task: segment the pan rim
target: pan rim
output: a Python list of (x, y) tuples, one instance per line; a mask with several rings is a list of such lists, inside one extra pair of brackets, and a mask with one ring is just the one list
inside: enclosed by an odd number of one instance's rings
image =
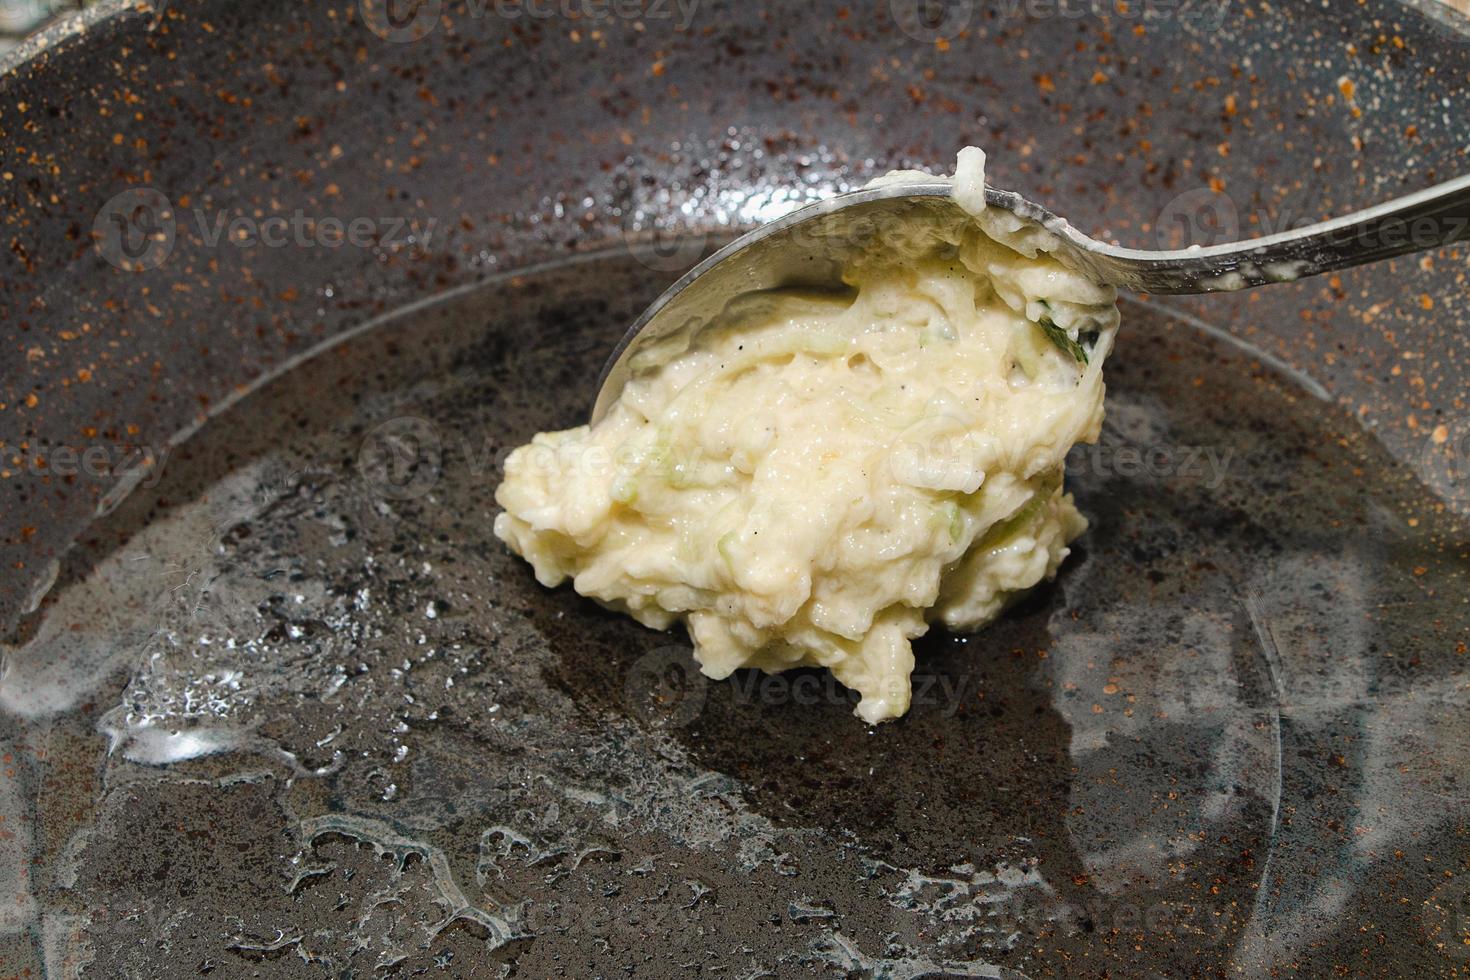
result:
[(58, 17), (36, 32), (28, 36), (13, 48), (0, 55), (0, 85), (27, 65), (40, 59), (73, 39), (83, 37), (105, 22), (124, 19), (130, 13), (142, 17), (161, 17), (161, 8), (155, 8), (148, 0), (103, 0), (94, 6), (68, 12)]

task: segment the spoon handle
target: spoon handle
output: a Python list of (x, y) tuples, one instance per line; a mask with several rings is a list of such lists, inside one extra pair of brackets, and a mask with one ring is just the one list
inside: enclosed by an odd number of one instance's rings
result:
[(1356, 213), (1272, 236), (1210, 247), (1171, 251), (1145, 251), (1102, 245), (1094, 254), (1098, 272), (1114, 284), (1145, 292), (1164, 294), (1201, 293), (1242, 289), (1275, 282), (1288, 281), (1470, 240), (1470, 179), (1467, 175)]

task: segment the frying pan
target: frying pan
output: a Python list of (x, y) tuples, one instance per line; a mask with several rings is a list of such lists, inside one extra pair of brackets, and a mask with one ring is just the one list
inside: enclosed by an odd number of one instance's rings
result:
[(1126, 300), (1102, 443), (1075, 451), (1069, 483), (1093, 525), (1058, 577), (981, 634), (923, 639), (910, 715), (869, 731), (843, 690), (815, 672), (703, 682), (680, 634), (655, 634), (535, 580), (490, 535), (500, 463), (535, 431), (580, 423), (603, 356), (644, 303), (731, 233), (896, 166), (946, 167), (962, 144), (986, 146), (994, 182), (1046, 203), (1088, 233), (1137, 246), (1206, 244), (1352, 210), (1470, 170), (1470, 24), (1439, 3), (980, 3), (426, 3), (412, 10), (342, 2), (104, 4), (25, 43), (0, 77), (4, 465), (0, 600), (5, 629), (0, 944), (5, 973), (64, 976), (824, 976), (1463, 975), (1470, 894), (1467, 683), (1466, 254), (1463, 248), (1245, 295)]

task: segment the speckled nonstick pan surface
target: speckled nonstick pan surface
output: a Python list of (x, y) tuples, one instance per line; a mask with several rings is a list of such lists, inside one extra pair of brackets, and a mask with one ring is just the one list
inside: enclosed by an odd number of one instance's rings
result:
[(1470, 970), (1470, 713), (1466, 249), (1243, 295), (1125, 302), (1103, 443), (1074, 454), (1069, 481), (1093, 526), (1058, 578), (981, 635), (923, 639), (912, 713), (874, 731), (851, 717), (847, 694), (814, 672), (706, 683), (692, 673), (683, 635), (651, 633), (563, 590), (544, 591), (489, 533), (503, 456), (535, 431), (581, 421), (602, 356), (642, 305), (732, 230), (895, 166), (945, 167), (966, 142), (990, 149), (992, 180), (1052, 206), (1087, 232), (1136, 245), (1219, 241), (1359, 207), (1470, 170), (1470, 32), (1432, 4), (1350, 3), (940, 4), (425, 4), (421, 14), (343, 3), (174, 3), (163, 9), (105, 7), (28, 45), (0, 79), (4, 467), (0, 807), (0, 973), (65, 976), (1259, 976), (1454, 976)]

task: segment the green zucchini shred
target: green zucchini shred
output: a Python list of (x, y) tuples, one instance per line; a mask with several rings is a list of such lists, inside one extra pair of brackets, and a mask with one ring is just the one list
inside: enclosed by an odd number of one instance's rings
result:
[[(1087, 349), (1077, 341), (1072, 339), (1066, 331), (1059, 327), (1048, 317), (1042, 317), (1038, 322), (1038, 326), (1052, 343), (1075, 360), (1084, 365), (1089, 364), (1089, 357)], [(1091, 336), (1095, 338), (1096, 334), (1089, 334), (1082, 337)]]

